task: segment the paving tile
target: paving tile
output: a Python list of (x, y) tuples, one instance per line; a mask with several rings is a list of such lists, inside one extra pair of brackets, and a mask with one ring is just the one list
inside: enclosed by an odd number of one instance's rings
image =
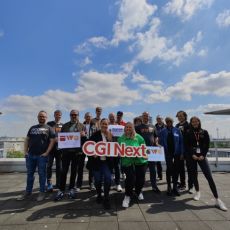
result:
[(196, 221), (200, 220), (198, 218), (192, 211), (188, 210), (182, 210), (184, 211), (174, 212), (170, 212), (169, 215), (174, 221), (192, 221), (196, 220)]
[(145, 222), (119, 222), (119, 230), (125, 230), (129, 229), (136, 230), (147, 230), (149, 229), (147, 223)]
[(230, 221), (205, 221), (206, 225), (211, 226), (209, 227), (213, 230), (225, 230), (230, 229)]
[(66, 210), (65, 214), (64, 212), (63, 214), (61, 223), (70, 222), (70, 223), (73, 222), (78, 222), (82, 223), (91, 221), (90, 220), (91, 212), (90, 210)]
[(96, 209), (91, 211), (91, 217), (90, 221), (95, 222), (99, 222), (97, 221), (101, 222), (103, 221), (108, 222), (112, 222), (117, 221), (118, 217), (117, 216), (117, 211), (112, 209), (108, 210), (100, 209)]
[(89, 223), (60, 223), (60, 224), (57, 229), (58, 230), (87, 230), (88, 228)]
[(118, 227), (118, 222), (114, 221), (115, 222), (90, 222), (88, 229), (89, 230), (109, 230), (107, 229), (112, 230), (116, 230), (120, 229)]
[(141, 209), (130, 209), (128, 208), (123, 210), (117, 211), (118, 216), (118, 220), (119, 222), (122, 221), (144, 221), (144, 217), (141, 211), (139, 210)]
[(216, 209), (211, 207), (208, 209), (192, 210), (192, 211), (199, 219), (203, 221), (208, 220), (225, 220), (225, 218), (221, 215), (212, 209)]
[(169, 222), (163, 221), (165, 222), (148, 222), (149, 229), (152, 230), (179, 230), (179, 228), (176, 223), (171, 221)]
[(211, 230), (211, 228), (203, 222), (199, 221), (186, 221), (182, 222), (177, 222), (177, 224), (181, 230)]

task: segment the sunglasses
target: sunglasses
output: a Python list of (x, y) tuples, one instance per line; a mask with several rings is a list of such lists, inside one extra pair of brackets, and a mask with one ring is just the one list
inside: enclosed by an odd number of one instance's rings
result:
[(79, 116), (79, 114), (70, 114), (70, 116)]

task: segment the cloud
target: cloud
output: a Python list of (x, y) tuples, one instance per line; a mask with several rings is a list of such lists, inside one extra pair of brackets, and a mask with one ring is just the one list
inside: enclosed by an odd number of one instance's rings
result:
[(214, 95), (220, 97), (225, 97), (230, 95), (230, 72), (222, 71), (217, 73), (211, 74), (205, 71), (201, 71), (197, 72), (192, 72), (188, 73), (183, 77), (182, 81), (178, 82), (175, 84), (164, 89), (160, 90), (160, 92), (151, 94), (144, 100), (148, 103), (167, 102), (173, 99), (176, 99), (188, 101), (192, 100), (192, 95)]
[(88, 57), (86, 57), (81, 64), (82, 68), (83, 67), (87, 65), (92, 64), (92, 60)]
[(118, 15), (118, 19), (115, 23), (113, 28), (114, 34), (112, 41), (113, 46), (114, 45), (118, 45), (121, 41), (127, 41), (135, 38), (135, 35), (136, 31), (140, 30), (148, 23), (149, 19), (154, 13), (157, 9), (157, 7), (158, 6), (149, 4), (146, 0), (122, 0), (120, 3), (120, 7)]
[(218, 15), (216, 18), (216, 23), (217, 23), (219, 27), (229, 27), (230, 25), (230, 10), (226, 10), (228, 9), (225, 10), (219, 14)]
[(99, 105), (103, 105), (103, 107), (111, 107), (121, 105), (129, 105), (140, 98), (137, 90), (132, 90), (127, 87), (125, 83), (126, 75), (122, 73), (102, 73), (94, 71), (90, 71), (88, 72), (81, 72), (79, 78), (75, 92), (67, 92), (59, 90), (50, 90), (46, 91), (43, 95), (38, 96), (16, 95), (12, 95), (5, 99), (1, 104), (2, 109), (4, 113), (9, 114), (15, 113), (20, 114), (24, 117), (25, 115), (30, 117), (34, 112), (43, 109), (50, 113), (57, 108), (67, 111), (77, 107), (77, 109), (82, 110), (89, 108), (94, 108)]
[(190, 19), (198, 10), (205, 8), (209, 8), (212, 4), (215, 1), (213, 0), (171, 0), (164, 6), (164, 10), (167, 14), (171, 14), (175, 15), (179, 17), (184, 21), (186, 21)]
[(188, 41), (179, 49), (176, 45), (172, 45), (174, 42), (166, 37), (160, 36), (159, 32), (160, 20), (157, 18), (155, 18), (151, 21), (149, 30), (143, 33), (138, 33), (136, 42), (130, 46), (130, 51), (136, 50), (138, 54), (135, 58), (136, 62), (133, 63), (138, 63), (139, 61), (143, 61), (147, 63), (151, 63), (154, 59), (158, 59), (164, 61), (170, 61), (177, 66), (180, 65), (184, 58), (188, 57), (196, 53), (196, 49), (197, 43), (202, 40), (202, 33), (200, 30), (195, 37)]

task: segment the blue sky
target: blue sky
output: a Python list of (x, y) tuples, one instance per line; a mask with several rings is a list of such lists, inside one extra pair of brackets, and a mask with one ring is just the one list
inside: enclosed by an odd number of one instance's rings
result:
[(94, 108), (98, 105), (103, 106), (103, 117), (107, 116), (109, 112), (121, 110), (125, 112), (124, 120), (129, 120), (147, 110), (154, 117), (158, 114), (175, 117), (176, 112), (181, 109), (187, 111), (189, 116), (196, 115), (200, 116), (204, 125), (214, 137), (218, 126), (220, 136), (230, 136), (230, 132), (226, 125), (230, 118), (203, 115), (203, 111), (230, 108), (230, 64), (229, 59), (230, 41), (230, 2), (225, 0), (170, 0), (164, 1), (142, 0), (120, 0), (116, 1), (108, 0), (92, 1), (88, 0), (80, 1), (42, 0), (38, 1), (24, 0), (18, 1), (14, 0), (4, 1), (0, 2), (0, 74), (1, 78), (0, 107), (3, 114), (0, 118), (0, 135), (17, 136), (25, 136), (29, 126), (37, 122), (36, 117), (38, 111), (42, 109), (47, 111), (51, 120), (54, 109), (61, 109), (63, 113), (63, 121), (68, 121), (68, 114), (71, 109), (79, 109), (82, 118), (85, 112), (90, 111), (94, 114)]

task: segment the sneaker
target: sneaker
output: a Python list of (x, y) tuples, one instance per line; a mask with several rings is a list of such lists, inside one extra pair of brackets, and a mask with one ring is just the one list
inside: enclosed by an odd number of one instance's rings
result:
[(152, 191), (158, 194), (162, 193), (161, 192), (158, 187), (154, 187), (153, 186)]
[(122, 192), (122, 188), (120, 184), (116, 186), (117, 193), (118, 192)]
[(201, 194), (200, 193), (198, 190), (193, 198), (195, 201), (199, 201), (200, 199)]
[(96, 189), (93, 183), (90, 184), (90, 189), (91, 191), (95, 191)]
[(47, 192), (53, 192), (53, 187), (52, 183), (49, 182), (47, 185)]
[(178, 187), (179, 190), (181, 191), (185, 191), (186, 187), (186, 185), (184, 185), (180, 184)]
[(31, 197), (32, 193), (26, 192), (24, 192), (24, 193), (15, 199), (18, 201), (20, 201), (25, 200)]
[(130, 200), (130, 196), (125, 196), (123, 202), (122, 203), (122, 207), (127, 208), (129, 207)]
[(144, 200), (144, 197), (142, 192), (140, 192), (140, 194), (138, 196), (138, 200), (140, 201)]
[(45, 192), (39, 192), (37, 199), (38, 203), (39, 202), (44, 200), (46, 195), (45, 196)]
[(70, 189), (70, 190), (67, 194), (68, 198), (71, 199), (76, 199), (76, 190), (74, 189)]
[(78, 186), (75, 190), (76, 192), (80, 192), (81, 188), (79, 187)]
[(63, 192), (59, 190), (56, 195), (54, 200), (57, 201), (61, 200), (62, 198), (63, 200), (64, 194)]
[(227, 211), (228, 209), (223, 202), (223, 200), (222, 202), (219, 198), (215, 200), (217, 201), (216, 202), (215, 206), (221, 210), (223, 211)]
[(126, 178), (126, 176), (124, 172), (122, 175), (122, 179), (125, 180)]
[(188, 191), (189, 194), (194, 194), (194, 189), (192, 188), (191, 187)]

